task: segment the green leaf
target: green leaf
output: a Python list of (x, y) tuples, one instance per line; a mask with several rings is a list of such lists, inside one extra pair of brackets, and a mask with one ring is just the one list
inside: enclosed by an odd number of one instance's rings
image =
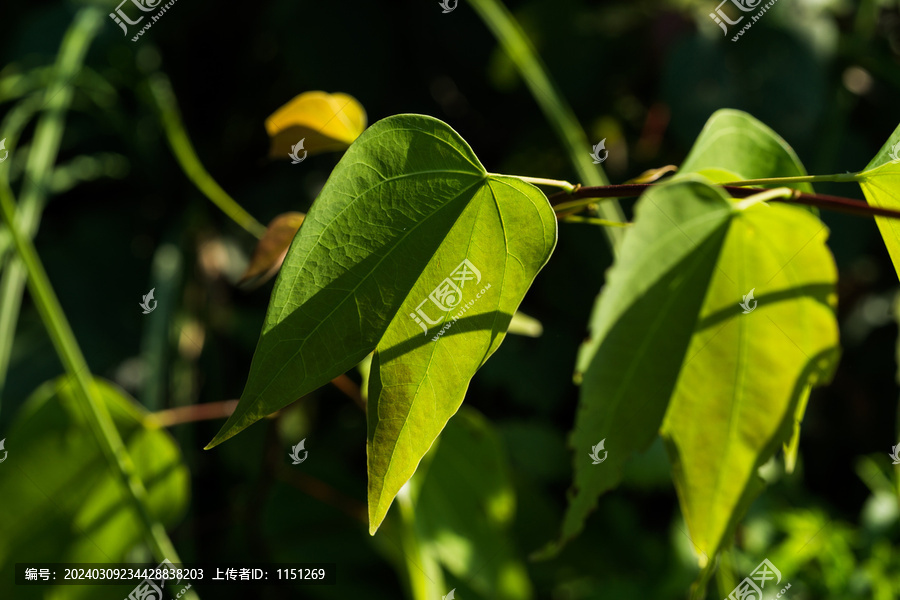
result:
[[(747, 113), (732, 109), (722, 109), (714, 113), (707, 122), (677, 174), (700, 173), (717, 182), (775, 177), (803, 176), (807, 174), (797, 155), (787, 142), (770, 128)], [(812, 186), (806, 182), (787, 186), (806, 192), (813, 192)]]
[[(791, 435), (798, 403), (809, 385), (818, 385), (829, 379), (837, 360), (838, 332), (835, 314), (837, 269), (825, 242), (829, 232), (819, 219), (800, 208), (779, 204), (756, 204), (735, 215), (713, 276), (694, 335), (661, 430), (667, 445), (681, 506), (702, 568), (713, 557), (737, 522), (756, 471)], [(739, 304), (752, 289), (756, 301), (746, 300), (749, 314)]]
[[(462, 402), (471, 377), (499, 346), (521, 300), (555, 244), (556, 220), (545, 198), (529, 184), (510, 178), (490, 178), (459, 218), (410, 292), (404, 309), (389, 326), (376, 351), (369, 388), (368, 432), (369, 502), (370, 530), (373, 534), (386, 513), (395, 494), (413, 474), (419, 461)], [(461, 267), (464, 258), (475, 273), (455, 310), (440, 311), (429, 298)], [(419, 305), (430, 319), (445, 318), (444, 326), (425, 337), (411, 316)]]
[(438, 558), (447, 570), (482, 596), (504, 600), (526, 600), (532, 597), (532, 587), (525, 568), (517, 554), (510, 536), (515, 512), (516, 499), (502, 442), (488, 420), (476, 411), (463, 407), (448, 425), (437, 445), (425, 460), (430, 460), (427, 469), (420, 469), (411, 481), (415, 498), (416, 530), (424, 548)]
[[(895, 198), (900, 187), (900, 126), (898, 126), (873, 159), (857, 177), (867, 202), (876, 207), (900, 210), (900, 202)], [(900, 220), (876, 215), (875, 219), (899, 278), (900, 276)]]
[[(579, 352), (578, 371), (583, 379), (575, 427), (569, 442), (575, 452), (575, 488), (563, 523), (561, 543), (577, 535), (600, 494), (618, 485), (624, 463), (635, 452), (646, 450), (656, 436), (677, 377), (720, 247), (726, 235), (733, 208), (724, 192), (696, 178), (653, 187), (637, 201), (633, 227), (628, 230), (618, 259), (608, 272), (607, 283), (595, 307), (590, 324), (590, 338)], [(594, 465), (590, 456), (593, 447), (605, 439), (606, 461)], [(543, 552), (545, 556), (556, 552), (560, 545), (552, 545)]]
[[(123, 491), (118, 476), (112, 472), (66, 379), (60, 378), (39, 388), (25, 404), (10, 427), (6, 439), (7, 460), (3, 463), (0, 490), (3, 506), (0, 518), (0, 598), (89, 598), (97, 596), (91, 586), (66, 586), (52, 589), (54, 593), (14, 585), (13, 564), (24, 562), (92, 562), (103, 563), (126, 561), (129, 551), (142, 541), (142, 527), (138, 525), (139, 518)], [(148, 493), (149, 510), (161, 523), (171, 525), (181, 516), (187, 505), (189, 494), (189, 477), (178, 447), (166, 432), (154, 428), (141, 407), (109, 383), (95, 378), (94, 388), (106, 404)]]
[(556, 241), (556, 219), (548, 201), (537, 188), (514, 178), (488, 174), (467, 144), (449, 126), (431, 117), (401, 115), (382, 120), (365, 131), (344, 155), (307, 216), (289, 250), (277, 280), (245, 390), (237, 409), (208, 447), (215, 446), (266, 415), (290, 403), (353, 367), (374, 349), (369, 395), (370, 527), (374, 533), (393, 498), (462, 401), (470, 378), (501, 343), (511, 318), (538, 271), (547, 261)]

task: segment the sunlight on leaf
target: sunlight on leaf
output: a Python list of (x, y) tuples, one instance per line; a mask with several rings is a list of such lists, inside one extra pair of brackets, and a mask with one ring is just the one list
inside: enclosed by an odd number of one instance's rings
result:
[[(64, 586), (47, 589), (14, 586), (13, 567), (16, 562), (87, 562), (106, 563), (126, 560), (128, 552), (142, 541), (138, 517), (124, 493), (119, 478), (110, 468), (65, 377), (41, 386), (25, 404), (7, 434), (6, 449), (9, 453), (0, 478), (0, 496), (3, 500), (0, 546), (0, 598), (49, 598), (53, 599), (96, 598), (96, 590), (89, 586)], [(163, 524), (172, 524), (183, 514), (189, 498), (188, 472), (177, 446), (167, 432), (156, 429), (147, 422), (145, 410), (110, 383), (96, 379), (94, 385), (99, 397), (104, 400), (148, 493), (149, 509)], [(130, 585), (119, 597), (124, 597), (134, 585)]]
[[(565, 541), (577, 535), (600, 494), (618, 485), (624, 463), (636, 452), (646, 451), (656, 436), (677, 377), (732, 212), (727, 196), (720, 190), (699, 180), (674, 182), (650, 189), (638, 200), (633, 226), (625, 237), (619, 258), (607, 273), (607, 282), (590, 319), (590, 338), (579, 351), (577, 373), (583, 377), (576, 423), (569, 442), (575, 453), (575, 473), (574, 488), (564, 520), (561, 541), (544, 549), (543, 556), (553, 555)], [(589, 455), (593, 446), (605, 440), (606, 461), (594, 465)]]
[(269, 157), (287, 159), (293, 146), (303, 139), (304, 143), (302, 147), (311, 155), (320, 153), (345, 149), (363, 132), (367, 123), (366, 111), (357, 100), (347, 94), (339, 93), (330, 94), (320, 91), (311, 91), (300, 94), (269, 116), (264, 124), (271, 141)]
[[(691, 173), (699, 173), (717, 182), (738, 179), (751, 179), (808, 175), (795, 152), (785, 140), (770, 128), (749, 114), (734, 109), (722, 109), (714, 113), (706, 123), (680, 168), (675, 178)], [(813, 192), (812, 186), (807, 183), (787, 185), (802, 192)]]
[[(900, 201), (897, 197), (900, 186), (900, 126), (898, 126), (873, 159), (857, 177), (867, 202), (874, 207), (900, 210)], [(900, 220), (876, 215), (875, 220), (899, 278), (900, 278)]]
[(305, 218), (305, 213), (289, 212), (278, 216), (270, 222), (264, 235), (258, 242), (246, 271), (239, 282), (242, 287), (251, 288), (259, 287), (277, 273), (281, 266), (291, 243)]
[[(808, 385), (821, 385), (829, 379), (837, 361), (838, 331), (835, 314), (837, 269), (826, 243), (828, 230), (817, 217), (798, 207), (775, 203), (755, 205), (735, 215), (710, 283), (703, 308), (661, 430), (666, 443), (682, 510), (701, 568), (713, 558), (741, 516), (740, 507), (750, 499), (746, 493), (760, 466), (792, 435), (798, 404)], [(741, 301), (754, 288), (755, 300)]]
[(420, 469), (412, 480), (415, 501), (416, 531), (425, 549), (435, 555), (449, 572), (485, 597), (503, 600), (525, 600), (532, 597), (531, 585), (525, 568), (511, 540), (511, 531), (515, 510), (515, 493), (503, 444), (490, 422), (477, 411), (463, 406), (441, 436), (440, 441), (425, 460), (429, 461), (427, 469)]
[(361, 135), (339, 162), (298, 232), (279, 273), (247, 384), (237, 409), (208, 447), (217, 445), (263, 417), (283, 407), (355, 366), (374, 349), (368, 393), (369, 442), (368, 447), (370, 531), (375, 532), (398, 490), (412, 476), (419, 461), (462, 402), (471, 377), (498, 347), (522, 298), (556, 244), (556, 218), (546, 198), (536, 187), (514, 178), (487, 174), (468, 145), (446, 123), (419, 115), (398, 115), (378, 122)]

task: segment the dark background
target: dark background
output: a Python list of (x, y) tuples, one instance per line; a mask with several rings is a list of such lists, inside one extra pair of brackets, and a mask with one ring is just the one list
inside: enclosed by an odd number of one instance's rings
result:
[[(112, 379), (140, 399), (147, 370), (141, 359), (152, 317), (142, 315), (136, 304), (154, 283), (150, 265), (164, 244), (176, 248), (182, 265), (172, 300), (161, 406), (143, 397), (150, 409), (239, 398), (273, 284), (248, 293), (233, 285), (255, 241), (197, 192), (174, 160), (141, 83), (145, 72), (157, 68), (169, 75), (189, 134), (208, 172), (263, 224), (285, 211), (306, 211), (341, 154), (314, 155), (298, 166), (268, 159), (264, 119), (294, 96), (308, 89), (350, 93), (365, 106), (370, 123), (396, 113), (423, 113), (445, 120), (467, 140), (489, 171), (578, 181), (559, 141), (493, 36), (465, 2), (445, 16), (436, 1), (364, 2), (277, 1), (232, 3), (180, 0), (135, 44), (108, 18), (85, 63), (116, 88), (104, 107), (77, 93), (67, 123), (59, 163), (83, 154), (116, 153), (120, 169), (51, 199), (34, 242), (94, 373)], [(861, 170), (900, 122), (900, 14), (874, 4), (781, 0), (735, 44), (708, 17), (715, 0), (672, 2), (537, 0), (509, 3), (593, 142), (606, 138), (610, 158), (603, 165), (614, 184), (650, 168), (681, 162), (709, 114), (724, 106), (745, 110), (775, 129), (792, 145), (811, 174)], [(813, 393), (804, 423), (798, 474), (777, 483), (756, 502), (748, 518), (777, 523), (804, 509), (821, 511), (855, 550), (857, 571), (870, 553), (861, 511), (871, 493), (854, 470), (861, 455), (885, 455), (896, 438), (897, 414), (895, 299), (898, 281), (873, 220), (826, 212), (840, 277), (841, 365), (831, 386)], [(523, 557), (556, 536), (571, 476), (571, 455), (565, 446), (578, 398), (571, 377), (576, 351), (611, 257), (598, 227), (562, 223), (557, 250), (521, 306), (544, 324), (544, 335), (536, 339), (511, 336), (473, 380), (466, 401), (494, 422), (506, 445), (518, 492), (517, 545)], [(261, 422), (212, 452), (201, 451), (222, 423), (216, 420), (173, 428), (192, 473), (192, 502), (187, 516), (171, 534), (185, 561), (337, 561), (341, 588), (265, 592), (271, 598), (398, 598), (402, 577), (380, 556), (361, 523), (273, 477), (267, 462), (284, 447), (274, 421)], [(618, 491), (603, 496), (583, 535), (555, 560), (528, 564), (537, 598), (681, 598), (695, 574), (677, 539), (683, 526), (662, 450), (655, 446)], [(329, 385), (299, 403), (319, 460), (307, 463), (311, 474), (360, 504), (365, 502), (365, 418), (347, 398)], [(51, 63), (78, 2), (5, 2), (0, 9), (0, 76)], [(30, 392), (62, 371), (34, 307), (26, 296), (0, 414), (0, 438)], [(858, 585), (825, 592), (815, 584), (827, 561), (802, 564), (798, 597), (870, 597)], [(863, 198), (855, 184), (816, 185), (818, 192)], [(215, 588), (215, 598), (246, 598), (247, 588)], [(202, 350), (180, 336), (186, 326), (193, 340), (203, 339)], [(884, 537), (897, 544), (897, 521)]]

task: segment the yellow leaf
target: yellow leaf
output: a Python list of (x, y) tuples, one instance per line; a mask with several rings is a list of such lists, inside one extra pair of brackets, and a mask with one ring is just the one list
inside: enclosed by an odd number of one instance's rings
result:
[(289, 212), (280, 215), (271, 221), (265, 233), (258, 243), (247, 269), (239, 282), (242, 287), (251, 288), (258, 287), (270, 279), (280, 269), (293, 238), (299, 229), (305, 217), (305, 213)]
[(362, 133), (366, 126), (367, 120), (365, 110), (357, 100), (347, 94), (339, 93), (330, 94), (320, 91), (310, 91), (299, 95), (277, 110), (266, 120), (265, 126), (271, 141), (270, 158), (288, 158), (293, 146), (301, 140), (305, 140), (302, 148), (307, 151), (310, 155), (320, 153), (345, 149)]

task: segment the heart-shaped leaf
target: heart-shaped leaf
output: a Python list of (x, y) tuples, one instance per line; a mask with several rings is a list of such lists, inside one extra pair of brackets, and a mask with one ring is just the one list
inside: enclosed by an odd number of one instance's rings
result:
[[(596, 304), (590, 325), (591, 337), (580, 349), (576, 370), (576, 381), (583, 379), (579, 409), (571, 441), (575, 454), (575, 489), (563, 524), (562, 542), (579, 533), (598, 496), (618, 484), (622, 466), (635, 452), (647, 449), (658, 432), (690, 342), (719, 251), (732, 220), (741, 212), (719, 188), (709, 187), (707, 178), (718, 181), (806, 174), (791, 147), (772, 130), (746, 113), (730, 109), (717, 111), (706, 124), (671, 184), (651, 189), (639, 201), (634, 226), (626, 235), (622, 254), (609, 272), (607, 284)], [(590, 449), (604, 438), (608, 459), (597, 465), (589, 458)], [(543, 553), (545, 557), (560, 548), (552, 544)], [(811, 190), (806, 183), (794, 187)], [(698, 181), (697, 172), (706, 177)]]
[(757, 470), (791, 435), (798, 403), (810, 387), (829, 380), (837, 359), (838, 331), (835, 314), (837, 269), (826, 245), (827, 229), (817, 217), (798, 207), (776, 204), (757, 204), (735, 214), (721, 252), (661, 432), (666, 441), (681, 506), (701, 567), (714, 557), (739, 519)]
[(330, 94), (320, 91), (310, 91), (299, 95), (273, 113), (264, 123), (271, 140), (270, 157), (287, 159), (294, 145), (304, 139), (301, 148), (307, 151), (310, 155), (347, 148), (365, 129), (367, 120), (365, 111), (360, 103), (351, 96), (341, 93)]
[(502, 342), (511, 318), (538, 271), (547, 261), (556, 241), (556, 219), (546, 198), (537, 188), (514, 178), (488, 174), (463, 139), (444, 123), (423, 115), (399, 115), (380, 121), (364, 132), (341, 159), (307, 216), (288, 253), (278, 277), (245, 389), (237, 409), (209, 446), (215, 446), (266, 415), (286, 405), (353, 367), (375, 349), (369, 392), (370, 527), (376, 529), (393, 498), (462, 401), (469, 379)]
[[(65, 586), (45, 589), (14, 586), (13, 566), (18, 562), (124, 562), (132, 548), (141, 541), (141, 527), (135, 525), (139, 518), (122, 490), (119, 476), (112, 471), (65, 377), (39, 387), (23, 407), (8, 431), (5, 447), (9, 454), (0, 467), (0, 496), (3, 500), (0, 533), (0, 598), (96, 598), (96, 590), (88, 586)], [(98, 379), (93, 382), (98, 397), (103, 399), (147, 490), (148, 508), (162, 523), (171, 524), (181, 516), (189, 497), (189, 477), (178, 447), (166, 432), (155, 428), (142, 408), (109, 383)]]
[[(590, 325), (590, 337), (579, 352), (578, 373), (583, 378), (579, 406), (569, 445), (576, 451), (574, 488), (562, 527), (561, 543), (577, 535), (600, 494), (618, 485), (624, 463), (635, 452), (646, 450), (655, 438), (671, 394), (733, 210), (726, 194), (695, 177), (691, 180), (681, 180), (649, 189), (636, 203), (634, 225), (627, 231), (617, 260), (607, 273), (606, 285), (595, 306)], [(602, 439), (607, 458), (596, 465), (588, 455)], [(556, 543), (545, 548), (544, 556), (555, 553), (560, 546)]]

